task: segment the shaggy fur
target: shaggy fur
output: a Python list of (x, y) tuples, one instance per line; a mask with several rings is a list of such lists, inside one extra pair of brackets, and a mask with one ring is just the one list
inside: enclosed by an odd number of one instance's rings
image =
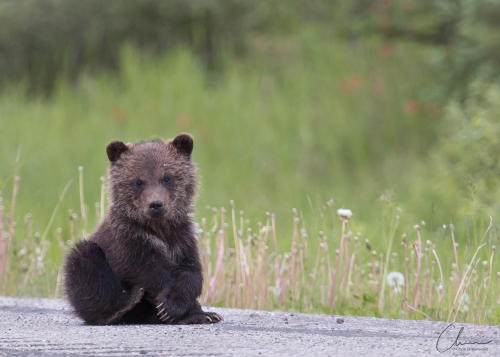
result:
[(65, 283), (66, 293), (77, 315), (89, 324), (152, 323), (186, 324), (218, 322), (222, 319), (218, 314), (203, 311), (197, 301), (202, 289), (202, 272), (192, 220), (192, 203), (196, 186), (196, 171), (191, 159), (193, 140), (188, 134), (181, 134), (172, 140), (166, 141), (156, 140), (128, 145), (118, 141), (110, 143), (106, 149), (111, 165), (110, 171), (111, 205), (109, 214), (88, 240), (79, 242), (66, 258), (65, 269)]

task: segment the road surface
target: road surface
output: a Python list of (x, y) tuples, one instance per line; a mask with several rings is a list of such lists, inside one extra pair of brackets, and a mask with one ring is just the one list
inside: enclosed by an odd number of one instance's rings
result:
[(500, 327), (456, 323), (452, 326), (445, 322), (397, 320), (366, 317), (357, 317), (270, 312), (219, 308), (209, 309), (223, 315), (224, 322), (214, 325), (177, 326), (167, 325), (103, 326), (85, 326), (73, 314), (64, 300), (0, 297), (0, 356), (186, 356), (393, 356), (500, 356)]

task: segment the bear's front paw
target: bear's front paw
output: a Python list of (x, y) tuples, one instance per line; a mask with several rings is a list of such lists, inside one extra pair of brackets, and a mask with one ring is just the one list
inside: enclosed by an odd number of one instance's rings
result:
[(205, 312), (201, 311), (203, 312), (198, 312), (190, 314), (186, 317), (179, 321), (178, 320), (178, 324), (210, 324), (217, 323), (223, 320), (222, 316), (214, 312)]

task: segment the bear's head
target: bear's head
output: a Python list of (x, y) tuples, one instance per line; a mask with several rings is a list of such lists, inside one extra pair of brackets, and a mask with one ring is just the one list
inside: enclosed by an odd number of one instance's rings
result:
[(193, 138), (187, 134), (181, 134), (176, 137), (167, 141), (157, 140), (127, 144), (120, 141), (114, 141), (108, 144), (106, 151), (111, 164), (110, 175), (111, 209), (121, 215), (142, 223), (149, 223), (169, 221), (173, 222), (182, 220), (190, 214), (196, 187), (196, 170), (191, 158), (193, 147)]

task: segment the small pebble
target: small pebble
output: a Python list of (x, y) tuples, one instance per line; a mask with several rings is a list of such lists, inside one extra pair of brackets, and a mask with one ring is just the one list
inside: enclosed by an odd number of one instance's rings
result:
[(337, 318), (336, 320), (337, 324), (343, 324), (344, 323), (344, 319), (340, 318)]

